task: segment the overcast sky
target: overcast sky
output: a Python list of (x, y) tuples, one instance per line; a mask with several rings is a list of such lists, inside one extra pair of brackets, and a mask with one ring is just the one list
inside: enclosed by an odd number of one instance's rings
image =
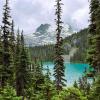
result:
[[(12, 16), (15, 22), (16, 28), (19, 27), (19, 28), (24, 30), (26, 34), (27, 33), (33, 33), (37, 27), (41, 24), (49, 23), (50, 24), (55, 24), (54, 20), (55, 18), (55, 14), (54, 16), (55, 11), (53, 10), (55, 10), (54, 6), (55, 4), (55, 0), (8, 0), (10, 1), (11, 13)], [(88, 26), (89, 22), (88, 19), (89, 21), (89, 4), (88, 0), (62, 0), (63, 4), (64, 2), (63, 10), (62, 19), (64, 23), (64, 24), (68, 24), (71, 25), (74, 30), (79, 30), (84, 28)], [(5, 0), (0, 0), (0, 23), (1, 25), (2, 15), (2, 7), (4, 3)]]

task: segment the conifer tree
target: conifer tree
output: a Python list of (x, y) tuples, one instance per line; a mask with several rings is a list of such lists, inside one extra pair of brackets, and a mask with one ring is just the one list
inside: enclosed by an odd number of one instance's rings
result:
[(73, 87), (78, 88), (78, 85), (76, 81), (75, 81), (73, 85)]
[(96, 79), (96, 80), (93, 85), (91, 90), (90, 95), (88, 99), (89, 100), (100, 100), (100, 74), (99, 74)]
[(97, 65), (96, 68), (97, 71), (100, 75), (100, 2), (98, 1), (99, 2), (99, 6), (96, 12), (96, 37), (95, 38), (96, 42), (95, 40), (96, 44), (96, 55), (95, 56), (97, 57), (95, 57)]
[(19, 80), (20, 76), (19, 75), (20, 61), (20, 49), (21, 51), (20, 47), (20, 43), (21, 39), (20, 40), (20, 35), (19, 28), (17, 32), (16, 46), (15, 51), (16, 49), (15, 54), (15, 65), (16, 71), (15, 69), (16, 73), (16, 89), (17, 95), (20, 95), (20, 93)]
[(41, 91), (41, 86), (44, 82), (43, 69), (42, 62), (41, 65), (38, 59), (35, 59), (34, 62), (34, 76), (35, 90), (37, 91)]
[(63, 43), (61, 35), (62, 25), (63, 22), (61, 20), (61, 11), (62, 13), (61, 5), (63, 5), (61, 2), (61, 0), (56, 0), (56, 4), (57, 2), (56, 7), (56, 13), (55, 13), (57, 16), (56, 22), (57, 28), (56, 30), (57, 34), (57, 38), (56, 36), (57, 41), (55, 45), (55, 56), (54, 65), (55, 63), (54, 70), (54, 74), (56, 86), (56, 88), (58, 91), (62, 89), (62, 88), (65, 84), (64, 83), (65, 79), (64, 78), (65, 75), (64, 74), (65, 69), (63, 57), (62, 58), (63, 52), (62, 43)]
[(10, 41), (11, 51), (14, 59), (15, 47), (15, 38), (14, 25), (14, 21), (12, 19), (11, 27), (11, 31), (10, 35), (11, 37), (9, 41)]
[(44, 86), (45, 98), (47, 100), (51, 100), (51, 93), (52, 89), (51, 91), (52, 87), (52, 81), (50, 79), (50, 75), (51, 75), (48, 65), (46, 71), (47, 71), (45, 77), (44, 81), (45, 79)]
[(2, 64), (3, 66), (2, 57), (2, 37), (1, 39), (2, 30), (0, 28), (0, 85), (1, 87), (2, 75)]
[(16, 64), (16, 87), (17, 95), (19, 96), (23, 96), (23, 98), (25, 94), (25, 90), (27, 87), (28, 82), (29, 78), (29, 72), (28, 68), (29, 66), (27, 54), (24, 44), (24, 42), (23, 31), (21, 34), (21, 38), (19, 33), (18, 32), (17, 43), (16, 51), (18, 54), (16, 56), (16, 61), (17, 59)]
[(91, 0), (90, 3), (90, 15), (91, 13), (90, 20), (89, 33), (89, 41), (88, 39), (89, 47), (87, 59), (88, 62), (91, 66), (92, 67), (96, 70), (97, 70), (97, 60), (96, 56), (98, 56), (96, 52), (96, 37), (95, 39), (96, 35), (97, 31), (96, 33), (97, 29), (96, 31), (97, 26), (96, 23), (97, 17), (96, 19), (97, 13), (97, 11), (99, 7), (99, 1), (97, 0)]
[(3, 33), (2, 34), (2, 45), (3, 51), (2, 55), (3, 53), (2, 60), (3, 58), (2, 62), (3, 60), (2, 73), (2, 78), (1, 85), (4, 86), (6, 85), (13, 75), (12, 74), (12, 69), (10, 65), (11, 62), (10, 61), (11, 54), (9, 53), (11, 53), (10, 50), (10, 42), (9, 41), (11, 37), (10, 38), (10, 34), (11, 30), (10, 32), (11, 26), (10, 17), (11, 19), (10, 13), (9, 2), (8, 4), (9, 0), (6, 0), (6, 2), (4, 6), (4, 7), (3, 11), (4, 9), (3, 18), (2, 24), (3, 22), (2, 29)]
[(82, 90), (83, 90), (85, 95), (89, 94), (90, 90), (90, 86), (91, 86), (89, 82), (88, 84), (87, 77), (81, 77), (83, 78), (79, 78), (79, 89)]
[(79, 78), (79, 88), (82, 90), (84, 90), (84, 82), (83, 78)]
[(15, 47), (16, 43), (15, 45), (15, 39), (14, 26), (14, 21), (12, 20), (11, 26), (10, 37), (9, 42), (10, 48), (9, 46), (10, 52), (10, 64), (12, 71), (12, 76), (13, 76), (10, 82), (13, 86), (14, 85), (15, 75), (15, 65), (14, 67), (15, 63), (14, 65), (15, 61)]

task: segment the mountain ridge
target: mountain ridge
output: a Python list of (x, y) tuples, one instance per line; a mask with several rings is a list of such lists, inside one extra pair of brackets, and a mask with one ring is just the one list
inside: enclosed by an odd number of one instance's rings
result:
[[(49, 24), (41, 24), (36, 30), (33, 34), (28, 35), (24, 35), (25, 39), (25, 44), (28, 46), (37, 46), (49, 44), (55, 44), (56, 40), (56, 31), (54, 30), (56, 30), (55, 26), (53, 26)], [(61, 35), (63, 38), (63, 39), (68, 36), (74, 33), (72, 32), (74, 31), (72, 31), (70, 26), (69, 25), (65, 25), (63, 29), (62, 30)]]

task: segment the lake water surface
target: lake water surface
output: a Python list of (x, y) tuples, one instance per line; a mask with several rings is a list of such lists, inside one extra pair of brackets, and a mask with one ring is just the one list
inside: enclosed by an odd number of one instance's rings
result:
[[(88, 70), (89, 66), (88, 64), (76, 63), (65, 63), (65, 78), (67, 81), (67, 86), (72, 86), (75, 80), (78, 81), (79, 78), (82, 77), (82, 76), (84, 72), (86, 67)], [(45, 69), (47, 66), (48, 66), (50, 70), (52, 77), (52, 79), (54, 79), (53, 75), (54, 69), (53, 71), (54, 66), (53, 62), (44, 62), (44, 64), (43, 65)]]

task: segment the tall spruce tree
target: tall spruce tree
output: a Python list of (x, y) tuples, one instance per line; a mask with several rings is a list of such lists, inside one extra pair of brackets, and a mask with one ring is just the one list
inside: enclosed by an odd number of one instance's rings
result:
[(11, 61), (10, 60), (11, 55), (10, 48), (10, 42), (9, 41), (11, 37), (10, 35), (12, 34), (10, 34), (11, 30), (11, 26), (10, 17), (11, 19), (10, 13), (9, 2), (8, 4), (9, 0), (6, 0), (6, 2), (3, 9), (4, 11), (3, 15), (3, 19), (2, 24), (3, 22), (2, 28), (2, 32), (3, 30), (2, 35), (2, 46), (3, 50), (2, 57), (3, 64), (2, 69), (2, 78), (1, 85), (4, 86), (7, 84), (13, 75), (12, 74), (12, 67), (10, 65)]
[(1, 37), (2, 31), (0, 27), (0, 85), (1, 87), (2, 75), (2, 64), (3, 66), (2, 57), (2, 38)]
[(12, 70), (12, 74), (13, 76), (10, 82), (13, 86), (14, 85), (15, 75), (15, 65), (14, 67), (15, 63), (14, 65), (15, 61), (15, 47), (16, 43), (15, 45), (15, 39), (14, 26), (14, 21), (12, 19), (11, 28), (10, 37), (9, 41), (10, 49), (10, 65)]
[(13, 58), (14, 59), (15, 47), (15, 38), (14, 25), (14, 21), (12, 20), (11, 26), (11, 30), (10, 35), (11, 37), (9, 41), (10, 41), (10, 45)]
[(97, 60), (96, 56), (98, 56), (97, 52), (95, 51), (97, 51), (96, 44), (96, 37), (97, 31), (96, 33), (97, 29), (97, 24), (96, 26), (97, 16), (96, 18), (97, 14), (97, 11), (99, 7), (99, 1), (97, 0), (91, 0), (90, 3), (90, 15), (91, 13), (90, 20), (89, 33), (89, 38), (88, 42), (89, 44), (89, 48), (87, 57), (87, 61), (91, 66), (92, 67), (97, 71)]
[(17, 46), (16, 50), (17, 48), (16, 52), (20, 51), (19, 52), (16, 56), (18, 59), (15, 60), (17, 60), (16, 67), (16, 87), (17, 95), (19, 96), (23, 96), (24, 98), (25, 93), (25, 89), (27, 89), (27, 86), (29, 83), (28, 84), (29, 80), (29, 73), (28, 66), (29, 68), (29, 63), (27, 55), (27, 53), (26, 49), (24, 45), (24, 40), (23, 31), (21, 34), (21, 38), (18, 32), (17, 42)]
[(62, 13), (61, 5), (63, 5), (61, 2), (61, 0), (56, 0), (56, 4), (57, 2), (56, 7), (56, 11), (55, 15), (57, 16), (56, 20), (57, 30), (56, 28), (57, 35), (56, 40), (57, 38), (57, 41), (55, 45), (55, 56), (54, 65), (55, 63), (54, 70), (54, 74), (55, 78), (56, 88), (58, 91), (62, 89), (62, 88), (65, 84), (64, 83), (65, 79), (64, 78), (65, 75), (64, 74), (65, 69), (63, 57), (62, 58), (63, 52), (62, 43), (63, 43), (61, 35), (62, 25), (63, 22), (61, 20), (61, 11)]
[(100, 74), (100, 2), (98, 1), (99, 2), (99, 6), (96, 12), (96, 38), (95, 36), (96, 44), (96, 55), (95, 56), (97, 57), (95, 57), (97, 64), (96, 69), (99, 74)]
[(19, 80), (20, 82), (20, 76), (19, 75), (20, 71), (19, 73), (20, 63), (20, 53), (21, 51), (20, 52), (21, 49), (20, 47), (21, 45), (20, 41), (21, 43), (20, 32), (18, 28), (17, 33), (16, 45), (15, 50), (16, 50), (15, 53), (15, 65), (16, 71), (15, 69), (16, 73), (16, 89), (17, 95), (20, 95), (20, 89), (19, 84), (20, 86), (19, 82), (20, 84)]

